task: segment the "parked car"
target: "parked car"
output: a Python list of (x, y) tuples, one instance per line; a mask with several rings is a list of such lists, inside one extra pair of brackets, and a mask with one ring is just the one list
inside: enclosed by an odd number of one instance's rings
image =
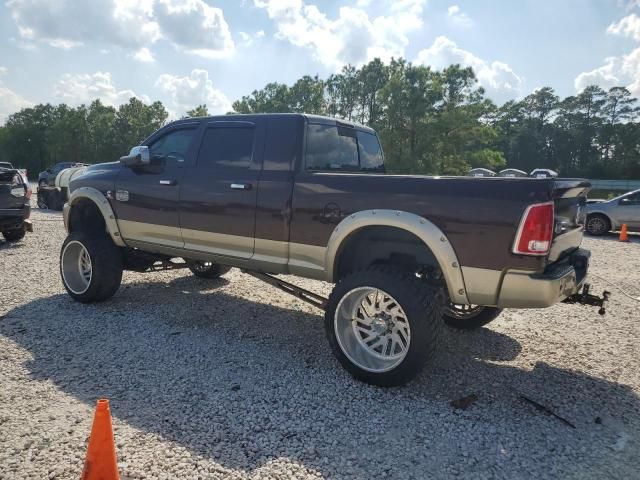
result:
[[(158, 266), (178, 269), (182, 257), (195, 276), (215, 279), (234, 266), (325, 310), (325, 329), (331, 348), (344, 367), (358, 379), (378, 385), (399, 385), (413, 378), (437, 348), (442, 323), (459, 328), (477, 328), (497, 318), (503, 308), (541, 308), (574, 298), (586, 279), (590, 253), (580, 248), (583, 232), (579, 208), (591, 185), (584, 180), (509, 178), (434, 177), (384, 174), (383, 152), (374, 129), (325, 117), (297, 114), (270, 114), (262, 115), (236, 115), (180, 120), (161, 128), (118, 162), (94, 165), (70, 181), (70, 198), (63, 211), (68, 235), (60, 251), (60, 272), (67, 293), (78, 302), (102, 301), (114, 295), (120, 286), (123, 270), (149, 271)], [(328, 300), (269, 274), (289, 274), (335, 283)]]
[[(14, 169), (14, 166), (9, 162), (0, 162), (0, 168), (10, 169)], [(26, 169), (17, 169), (25, 180), (28, 180), (27, 171)]]
[[(47, 178), (42, 178), (39, 182), (37, 193), (37, 204), (39, 208), (44, 209), (61, 210), (68, 197), (68, 187), (69, 181), (73, 176), (88, 166), (82, 163), (62, 163), (49, 170), (53, 173)], [(60, 165), (71, 165), (61, 169), (56, 168)], [(48, 183), (53, 176), (53, 184)]]
[(549, 169), (535, 169), (530, 173), (530, 177), (535, 178), (554, 178), (558, 177), (558, 173), (553, 170)]
[(467, 175), (473, 177), (492, 177), (496, 176), (496, 173), (488, 169), (484, 168), (474, 168), (469, 171)]
[(39, 173), (38, 180), (38, 187), (42, 188), (46, 186), (54, 186), (56, 177), (62, 170), (76, 166), (82, 166), (86, 164), (84, 164), (73, 162), (60, 162), (48, 168), (44, 171)]
[(499, 177), (527, 177), (528, 175), (527, 173), (521, 170), (513, 168), (509, 168), (507, 169), (501, 170), (498, 174)]
[(27, 179), (23, 176), (18, 169), (0, 167), (0, 231), (7, 242), (16, 242), (24, 237), (26, 231), (32, 231), (31, 221), (29, 221), (30, 213), (30, 204), (31, 188)]
[(627, 225), (629, 231), (640, 231), (640, 190), (636, 190), (610, 200), (586, 204), (585, 211), (587, 216), (586, 227), (586, 231), (592, 235), (599, 236), (611, 231), (620, 229), (624, 223)]

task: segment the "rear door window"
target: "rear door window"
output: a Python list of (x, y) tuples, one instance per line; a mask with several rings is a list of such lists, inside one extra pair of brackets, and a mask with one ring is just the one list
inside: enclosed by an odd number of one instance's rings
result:
[(340, 170), (345, 171), (374, 171), (383, 169), (383, 161), (382, 152), (377, 137), (373, 134), (357, 130), (351, 127), (338, 125), (308, 124), (307, 129), (305, 160), (307, 169), (314, 171)]
[(384, 164), (382, 152), (377, 136), (371, 133), (361, 131), (357, 131), (357, 136), (359, 148), (360, 164), (361, 170), (370, 171), (384, 171)]
[(250, 167), (252, 161), (254, 144), (254, 128), (242, 127), (238, 128), (234, 127), (213, 127), (206, 130), (203, 138), (198, 157), (198, 167), (228, 169), (246, 169)]

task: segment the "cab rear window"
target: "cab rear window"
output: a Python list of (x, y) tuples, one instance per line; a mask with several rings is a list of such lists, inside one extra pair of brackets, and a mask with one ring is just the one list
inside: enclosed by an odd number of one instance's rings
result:
[(349, 126), (316, 124), (309, 124), (307, 128), (306, 151), (306, 170), (319, 171), (334, 170), (343, 171), (384, 171), (383, 162), (383, 157), (378, 138), (373, 134), (357, 130)]

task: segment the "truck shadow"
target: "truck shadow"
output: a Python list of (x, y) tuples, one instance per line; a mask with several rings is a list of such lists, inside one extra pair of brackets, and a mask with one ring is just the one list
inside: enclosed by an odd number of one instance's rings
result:
[[(629, 387), (539, 362), (529, 371), (505, 364), (519, 355), (521, 344), (507, 335), (486, 328), (473, 332), (445, 332), (445, 346), (438, 362), (405, 388), (381, 389), (353, 381), (332, 357), (325, 339), (321, 316), (251, 301), (223, 291), (227, 281), (203, 282), (189, 276), (166, 283), (129, 283), (109, 302), (93, 305), (79, 305), (63, 294), (39, 299), (9, 311), (0, 322), (0, 333), (30, 352), (33, 358), (24, 364), (34, 380), (49, 380), (63, 391), (92, 406), (99, 397), (110, 398), (115, 419), (187, 448), (191, 453), (251, 475), (268, 462), (284, 457), (322, 475), (367, 478), (389, 475), (387, 457), (409, 477), (446, 476), (470, 455), (476, 464), (466, 474), (484, 472), (513, 477), (521, 475), (519, 463), (530, 456), (553, 463), (556, 474), (571, 472), (573, 479), (599, 471), (608, 473), (612, 454), (623, 470), (634, 454), (631, 449), (592, 451), (595, 439), (616, 445), (625, 428), (637, 438), (640, 401)], [(521, 393), (540, 402), (576, 426), (575, 430), (521, 400)], [(449, 402), (472, 393), (478, 398), (467, 410), (455, 410)], [(567, 452), (579, 452), (585, 447), (590, 454), (579, 458)], [(128, 446), (124, 446), (118, 453), (126, 461)], [(365, 457), (379, 460), (361, 461)]]

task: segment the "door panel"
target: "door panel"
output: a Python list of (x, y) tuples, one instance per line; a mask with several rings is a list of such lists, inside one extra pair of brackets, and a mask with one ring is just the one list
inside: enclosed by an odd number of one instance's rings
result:
[(621, 225), (626, 223), (629, 228), (636, 230), (640, 227), (640, 192), (627, 195), (620, 200), (616, 208), (616, 216), (619, 224)]
[(254, 237), (257, 190), (264, 140), (264, 120), (257, 118), (255, 122), (237, 121), (220, 121), (208, 123), (203, 133), (195, 165), (186, 168), (180, 195), (180, 223), (185, 249), (239, 258), (250, 258), (254, 252)]
[(197, 124), (188, 126), (180, 126), (169, 129), (151, 140), (149, 146), (152, 164), (127, 168), (122, 168), (116, 181), (116, 190), (113, 194), (114, 199), (113, 203), (121, 233), (125, 241), (130, 240), (176, 247), (183, 247), (179, 221), (179, 191), (185, 171), (184, 165), (193, 154), (193, 146), (196, 142)]

